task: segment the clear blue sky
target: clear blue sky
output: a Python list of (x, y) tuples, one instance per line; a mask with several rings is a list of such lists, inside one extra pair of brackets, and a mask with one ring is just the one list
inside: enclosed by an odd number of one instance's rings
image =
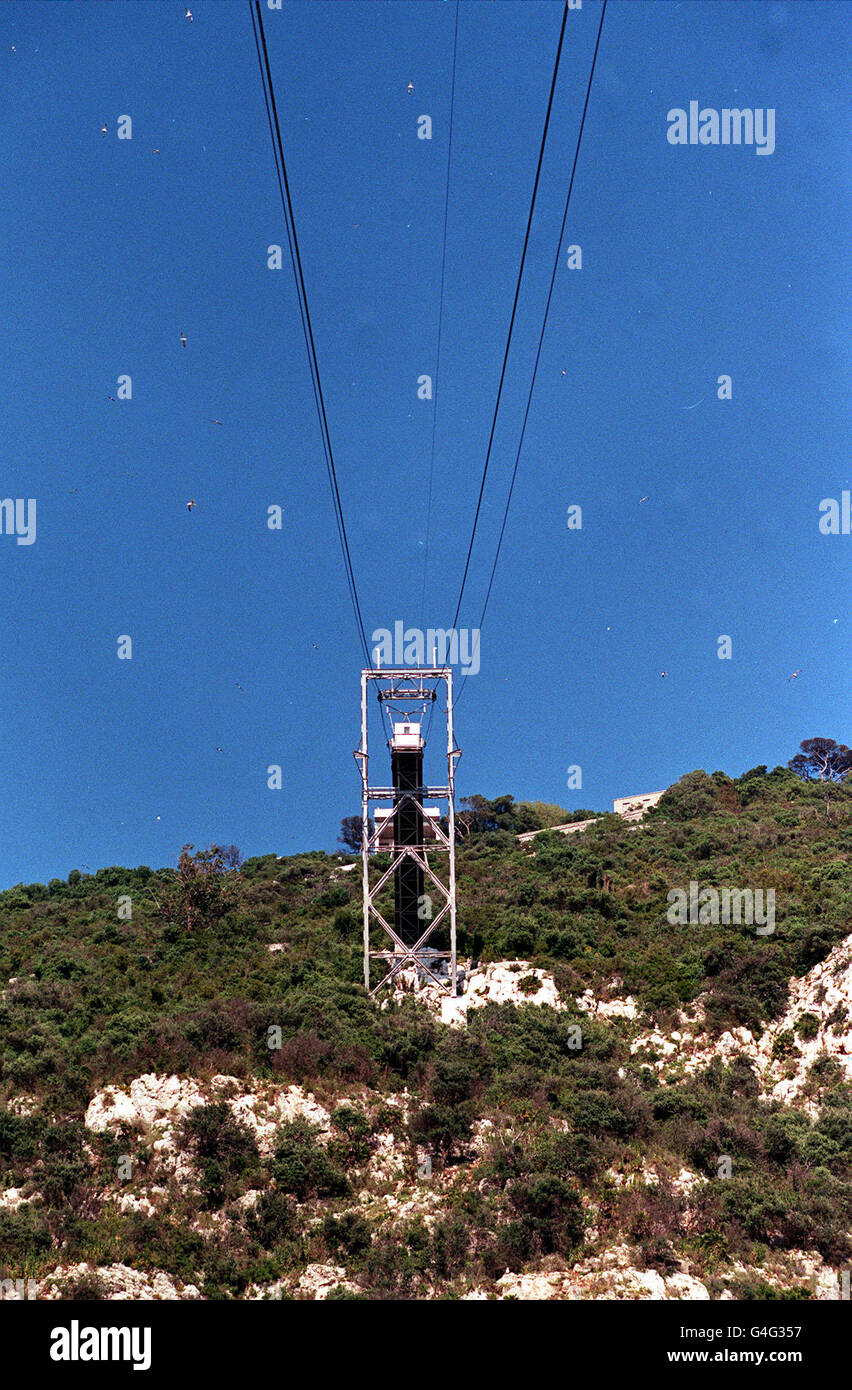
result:
[[(267, 270), (266, 246), (286, 241), (247, 3), (193, 0), (191, 24), (179, 2), (23, 3), (0, 9), (3, 99), (2, 497), (37, 498), (36, 544), (0, 536), (4, 612), (0, 720), (4, 767), (0, 886), (67, 875), (73, 867), (172, 863), (182, 843), (236, 842), (245, 855), (334, 847), (341, 817), (356, 810), (360, 655), (333, 520), (291, 270)], [(507, 536), (482, 639), (481, 673), (469, 680), (458, 712), (459, 790), (608, 809), (614, 796), (656, 789), (695, 767), (731, 772), (786, 761), (809, 735), (850, 740), (850, 537), (820, 535), (818, 502), (849, 487), (849, 6), (830, 3), (681, 3), (610, 0), (565, 240), (583, 245), (583, 271), (560, 267)], [(416, 377), (435, 368), (454, 4), (286, 2), (264, 16), (333, 443), (366, 628), (419, 623), (433, 405), (416, 400)], [(487, 440), (561, 19), (560, 0), (461, 4), (426, 626), (452, 621)], [(460, 625), (477, 625), (525, 402), (599, 14), (597, 2), (570, 14), (524, 287), (478, 541)], [(699, 104), (776, 109), (776, 151), (668, 144), (667, 111)], [(111, 402), (119, 374), (132, 375), (133, 401)], [(733, 376), (733, 400), (715, 399), (719, 374)], [(267, 506), (284, 507), (283, 531), (266, 528)], [(567, 507), (583, 506), (583, 531), (567, 531)], [(416, 139), (417, 116), (434, 119), (432, 142)], [(284, 789), (267, 789), (267, 765), (282, 765)], [(716, 658), (718, 635), (733, 637), (733, 661)], [(133, 660), (117, 660), (118, 635), (133, 637)], [(582, 766), (583, 790), (567, 790), (567, 768)], [(115, 136), (122, 114), (132, 116), (132, 140)]]

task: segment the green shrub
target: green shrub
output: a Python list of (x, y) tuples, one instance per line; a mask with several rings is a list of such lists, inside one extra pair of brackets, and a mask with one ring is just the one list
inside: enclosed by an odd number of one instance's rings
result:
[(573, 1096), (568, 1105), (568, 1112), (576, 1132), (586, 1134), (609, 1134), (624, 1140), (646, 1129), (646, 1115), (644, 1102), (625, 1090), (613, 1092), (591, 1089)]
[(799, 1017), (795, 1026), (795, 1032), (802, 1040), (809, 1040), (814, 1038), (818, 1035), (820, 1027), (820, 1021), (819, 1017), (811, 1012), (806, 1012)]
[(351, 1187), (344, 1172), (330, 1157), (325, 1149), (318, 1141), (315, 1128), (301, 1118), (280, 1126), (276, 1133), (273, 1158), (270, 1164), (270, 1172), (281, 1191), (292, 1194), (301, 1201), (316, 1197), (334, 1197), (346, 1195)]
[(191, 1152), (194, 1165), (199, 1174), (206, 1208), (217, 1209), (237, 1194), (248, 1176), (259, 1172), (259, 1157), (256, 1141), (251, 1130), (235, 1119), (228, 1104), (223, 1102), (195, 1106), (185, 1118), (179, 1132), (180, 1139)]
[(471, 1133), (472, 1110), (469, 1102), (447, 1105), (426, 1105), (416, 1110), (411, 1116), (409, 1122), (409, 1131), (412, 1141), (427, 1148), (441, 1160), (446, 1160), (459, 1145), (470, 1139)]
[(793, 1030), (783, 1030), (777, 1035), (773, 1044), (772, 1053), (774, 1059), (779, 1060), (799, 1055), (800, 1050), (796, 1044)]
[(583, 1237), (585, 1222), (582, 1204), (578, 1194), (565, 1179), (547, 1173), (533, 1175), (509, 1184), (506, 1195), (506, 1203), (509, 1211), (516, 1219), (531, 1253), (538, 1254), (558, 1253), (567, 1257), (575, 1252)]
[(325, 1217), (320, 1229), (325, 1244), (330, 1253), (347, 1261), (360, 1258), (370, 1247), (372, 1240), (372, 1230), (369, 1224), (361, 1214), (356, 1212), (346, 1212), (339, 1216), (329, 1215)]
[(102, 1301), (107, 1299), (109, 1295), (105, 1286), (94, 1271), (89, 1271), (81, 1275), (67, 1280), (62, 1283), (59, 1295), (60, 1300), (75, 1301), (75, 1302)]
[(264, 1249), (270, 1250), (295, 1239), (299, 1231), (299, 1223), (296, 1205), (292, 1197), (274, 1188), (261, 1193), (254, 1205), (248, 1210), (245, 1221), (246, 1228)]
[(26, 1204), (13, 1211), (0, 1209), (0, 1260), (7, 1262), (15, 1270), (22, 1269), (52, 1247), (52, 1240), (49, 1228), (40, 1209), (32, 1204)]

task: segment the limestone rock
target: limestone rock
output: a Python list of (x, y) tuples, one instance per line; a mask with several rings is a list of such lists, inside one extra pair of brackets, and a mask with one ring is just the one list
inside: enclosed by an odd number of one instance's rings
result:
[(58, 1267), (45, 1277), (36, 1281), (36, 1298), (48, 1300), (60, 1299), (65, 1284), (93, 1275), (104, 1289), (106, 1298), (111, 1301), (126, 1300), (186, 1300), (199, 1299), (201, 1295), (197, 1287), (191, 1284), (186, 1285), (161, 1271), (150, 1273), (138, 1271), (126, 1265), (96, 1266), (84, 1263)]

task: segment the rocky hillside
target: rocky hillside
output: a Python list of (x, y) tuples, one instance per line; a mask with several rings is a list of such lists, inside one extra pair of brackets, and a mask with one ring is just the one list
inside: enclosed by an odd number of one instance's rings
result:
[[(603, 815), (578, 835), (544, 834), (525, 844), (506, 831), (473, 835), (459, 851), (460, 947), (467, 969), (465, 996), (450, 1008), (410, 979), (376, 1008), (360, 987), (360, 889), (346, 859), (320, 854), (203, 864), (195, 875), (118, 867), (0, 893), (0, 1275), (41, 1298), (839, 1298), (838, 1274), (852, 1262), (852, 787), (808, 784), (784, 769), (757, 768), (740, 778), (688, 773), (640, 823)], [(671, 893), (699, 887), (775, 890), (773, 931), (738, 922), (671, 923)]]

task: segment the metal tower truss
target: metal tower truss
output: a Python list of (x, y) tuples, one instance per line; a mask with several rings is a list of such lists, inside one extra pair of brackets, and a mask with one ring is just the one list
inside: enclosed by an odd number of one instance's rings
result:
[[(362, 831), (361, 835), (364, 986), (373, 997), (409, 966), (424, 973), (453, 997), (457, 994), (454, 776), (461, 750), (455, 747), (453, 724), (453, 676), (450, 667), (361, 670), (361, 745), (354, 755), (360, 766), (362, 786)], [(440, 682), (446, 686), (447, 781), (445, 785), (423, 785), (423, 746), (419, 723), (412, 723), (412, 709), (435, 703)], [(370, 688), (372, 682), (382, 682), (377, 693), (380, 705), (400, 708), (389, 742), (393, 770), (392, 785), (372, 785), (369, 774), (368, 707)], [(392, 925), (376, 903), (391, 879), (395, 887), (395, 911)], [(426, 943), (448, 918), (450, 950), (435, 950)], [(422, 887), (427, 884), (439, 900), (439, 909), (424, 922)], [(371, 929), (377, 924), (390, 942), (390, 949), (371, 950)], [(376, 855), (388, 852), (391, 864), (371, 883), (371, 871)], [(446, 832), (440, 824), (437, 807), (423, 807), (424, 798), (446, 803)], [(389, 968), (375, 986), (371, 980), (371, 962), (375, 960), (384, 962)], [(388, 811), (376, 811), (374, 831), (370, 834), (371, 806), (382, 801), (392, 803)], [(429, 864), (429, 852), (439, 857), (439, 864)], [(441, 961), (447, 961), (446, 973), (440, 969)]]

